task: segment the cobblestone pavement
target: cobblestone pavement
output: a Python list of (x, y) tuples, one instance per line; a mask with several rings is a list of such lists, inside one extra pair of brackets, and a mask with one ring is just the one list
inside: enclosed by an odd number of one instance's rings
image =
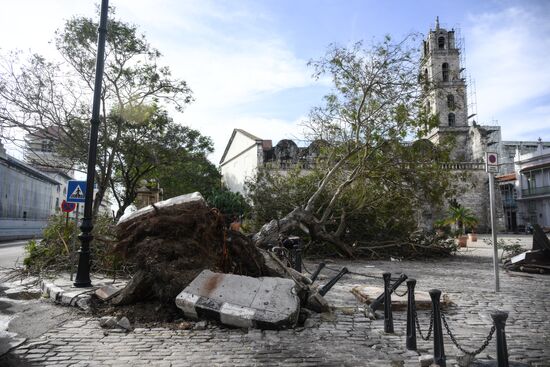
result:
[[(36, 339), (31, 340), (11, 352), (17, 363), (41, 366), (285, 366), (419, 366), (418, 353), (405, 350), (406, 311), (394, 312), (395, 334), (384, 334), (382, 320), (370, 320), (365, 317), (363, 309), (349, 292), (352, 286), (362, 284), (382, 286), (381, 278), (368, 278), (353, 273), (344, 277), (326, 297), (337, 307), (333, 315), (316, 315), (302, 328), (280, 331), (245, 330), (211, 326), (203, 330), (172, 330), (161, 328), (137, 328), (128, 334), (106, 333), (99, 326), (97, 319), (86, 317), (68, 322)], [(395, 273), (402, 272), (417, 279), (417, 290), (426, 291), (436, 287), (447, 293), (455, 304), (446, 311), (448, 321), (460, 344), (466, 349), (473, 350), (482, 344), (492, 325), (490, 312), (496, 309), (510, 311), (506, 332), (510, 360), (520, 361), (533, 366), (550, 366), (550, 276), (501, 272), (501, 292), (495, 295), (492, 264), (487, 245), (479, 241), (475, 247), (470, 247), (454, 258), (442, 260), (389, 262), (379, 261), (329, 262), (328, 267), (338, 269), (345, 265), (352, 271), (377, 276), (386, 270)], [(448, 366), (456, 365), (460, 353), (452, 344), (449, 337), (445, 334), (445, 348)], [(492, 340), (487, 349), (477, 357), (484, 359), (496, 357), (496, 341)], [(418, 338), (419, 353), (430, 354), (434, 345)], [(422, 329), (428, 329), (429, 311), (418, 311)], [(330, 277), (331, 273), (328, 269), (322, 273)], [(309, 269), (316, 262), (309, 262)]]

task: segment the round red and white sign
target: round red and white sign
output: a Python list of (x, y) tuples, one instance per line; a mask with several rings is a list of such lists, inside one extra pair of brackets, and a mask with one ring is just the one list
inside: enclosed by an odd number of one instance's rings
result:
[(488, 165), (498, 165), (498, 157), (496, 153), (487, 153), (487, 161)]

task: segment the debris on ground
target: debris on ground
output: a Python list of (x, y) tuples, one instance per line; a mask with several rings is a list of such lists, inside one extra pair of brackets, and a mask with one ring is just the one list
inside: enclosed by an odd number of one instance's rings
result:
[(107, 316), (100, 318), (99, 323), (102, 328), (107, 329), (119, 329), (127, 331), (131, 331), (132, 329), (131, 323), (127, 317), (122, 317)]
[[(216, 299), (203, 308), (197, 307), (196, 316), (217, 320), (228, 325), (244, 327), (277, 328), (295, 326), (302, 305), (318, 312), (326, 312), (329, 308), (327, 302), (312, 284), (312, 280), (294, 269), (288, 267), (272, 253), (256, 247), (250, 239), (241, 233), (225, 228), (224, 219), (217, 209), (209, 207), (199, 192), (159, 202), (122, 217), (116, 227), (115, 253), (122, 255), (125, 263), (137, 270), (123, 289), (106, 287), (96, 291), (96, 296), (103, 301), (94, 301), (94, 313), (99, 316), (114, 312), (136, 322), (138, 316), (145, 322), (154, 320), (135, 312), (134, 308), (141, 304), (157, 305), (163, 311), (157, 315), (153, 313), (147, 315), (165, 322), (173, 322), (180, 313), (173, 301), (178, 297), (178, 306), (189, 316), (184, 295), (191, 300), (196, 298)], [(239, 287), (243, 291), (229, 293), (228, 298), (221, 299), (217, 292), (215, 297), (210, 293), (228, 286)], [(208, 277), (204, 274), (209, 274), (209, 279), (219, 279), (222, 285), (203, 292), (201, 280)], [(211, 309), (225, 305), (219, 316), (212, 317)], [(253, 289), (258, 293), (252, 300), (246, 292)], [(248, 319), (238, 316), (240, 312), (249, 315)]]
[(506, 270), (519, 271), (531, 273), (539, 273), (541, 274), (550, 273), (550, 240), (542, 229), (538, 224), (533, 224), (533, 242), (532, 249), (515, 256), (508, 260), (503, 265)]

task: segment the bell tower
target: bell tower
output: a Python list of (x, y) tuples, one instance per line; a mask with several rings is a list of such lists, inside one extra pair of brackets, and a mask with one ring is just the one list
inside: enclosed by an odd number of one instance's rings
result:
[(426, 109), (430, 114), (438, 116), (440, 126), (432, 132), (430, 138), (434, 143), (438, 142), (440, 133), (451, 132), (456, 133), (468, 127), (467, 92), (465, 79), (461, 75), (464, 70), (460, 60), (460, 50), (457, 46), (454, 29), (448, 30), (440, 27), (438, 18), (436, 17), (435, 30), (430, 29), (428, 36), (423, 42), (422, 65), (422, 80), (426, 86), (427, 93), (424, 105)]

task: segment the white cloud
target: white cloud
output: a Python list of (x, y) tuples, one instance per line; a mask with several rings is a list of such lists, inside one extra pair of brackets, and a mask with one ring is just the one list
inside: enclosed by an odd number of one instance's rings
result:
[[(116, 9), (116, 17), (137, 25), (140, 32), (144, 33), (151, 44), (163, 53), (161, 64), (170, 66), (174, 77), (186, 80), (193, 91), (195, 101), (190, 105), (182, 116), (175, 116), (175, 121), (181, 121), (212, 137), (215, 143), (216, 151), (211, 158), (215, 163), (219, 159), (233, 128), (247, 129), (267, 139), (285, 135), (284, 131), (297, 131), (296, 117), (291, 117), (288, 121), (262, 118), (249, 114), (242, 105), (268, 99), (274, 94), (288, 89), (308, 86), (314, 83), (306, 66), (307, 61), (296, 57), (283, 40), (273, 32), (270, 19), (260, 6), (250, 2), (201, 1), (197, 0), (184, 1), (170, 0), (159, 1), (133, 0), (121, 0), (110, 2)], [(52, 58), (56, 53), (53, 46), (47, 43), (54, 38), (54, 31), (63, 25), (63, 20), (77, 15), (96, 17), (95, 2), (69, 1), (46, 2), (42, 1), (21, 0), (4, 4), (0, 22), (0, 44), (4, 50), (16, 48), (38, 52)]]
[(263, 138), (276, 140), (299, 135), (296, 117), (287, 120), (266, 118), (252, 115), (248, 110), (251, 103), (263, 101), (284, 90), (309, 86), (315, 83), (307, 66), (307, 61), (296, 57), (281, 38), (271, 31), (270, 19), (251, 3), (244, 4), (203, 1), (193, 1), (183, 4), (173, 1), (164, 1), (159, 8), (151, 2), (130, 2), (127, 8), (123, 1), (117, 11), (123, 19), (133, 18), (145, 32), (150, 42), (161, 50), (165, 56), (162, 61), (171, 67), (173, 74), (186, 80), (193, 91), (195, 100), (181, 117), (176, 116), (176, 120), (181, 121), (213, 139), (216, 152), (209, 158), (217, 164), (234, 127), (241, 128)]
[(545, 96), (550, 95), (550, 64), (548, 60), (550, 53), (550, 23), (548, 23), (548, 15), (544, 8), (539, 12), (533, 7), (511, 7), (497, 13), (487, 13), (470, 16), (469, 24), (466, 29), (467, 53), (467, 63), (471, 74), (476, 81), (479, 122), (486, 123), (493, 119), (498, 120), (502, 127), (504, 139), (515, 139), (519, 137), (534, 139), (536, 133), (550, 127), (547, 115), (532, 112), (528, 109)]

